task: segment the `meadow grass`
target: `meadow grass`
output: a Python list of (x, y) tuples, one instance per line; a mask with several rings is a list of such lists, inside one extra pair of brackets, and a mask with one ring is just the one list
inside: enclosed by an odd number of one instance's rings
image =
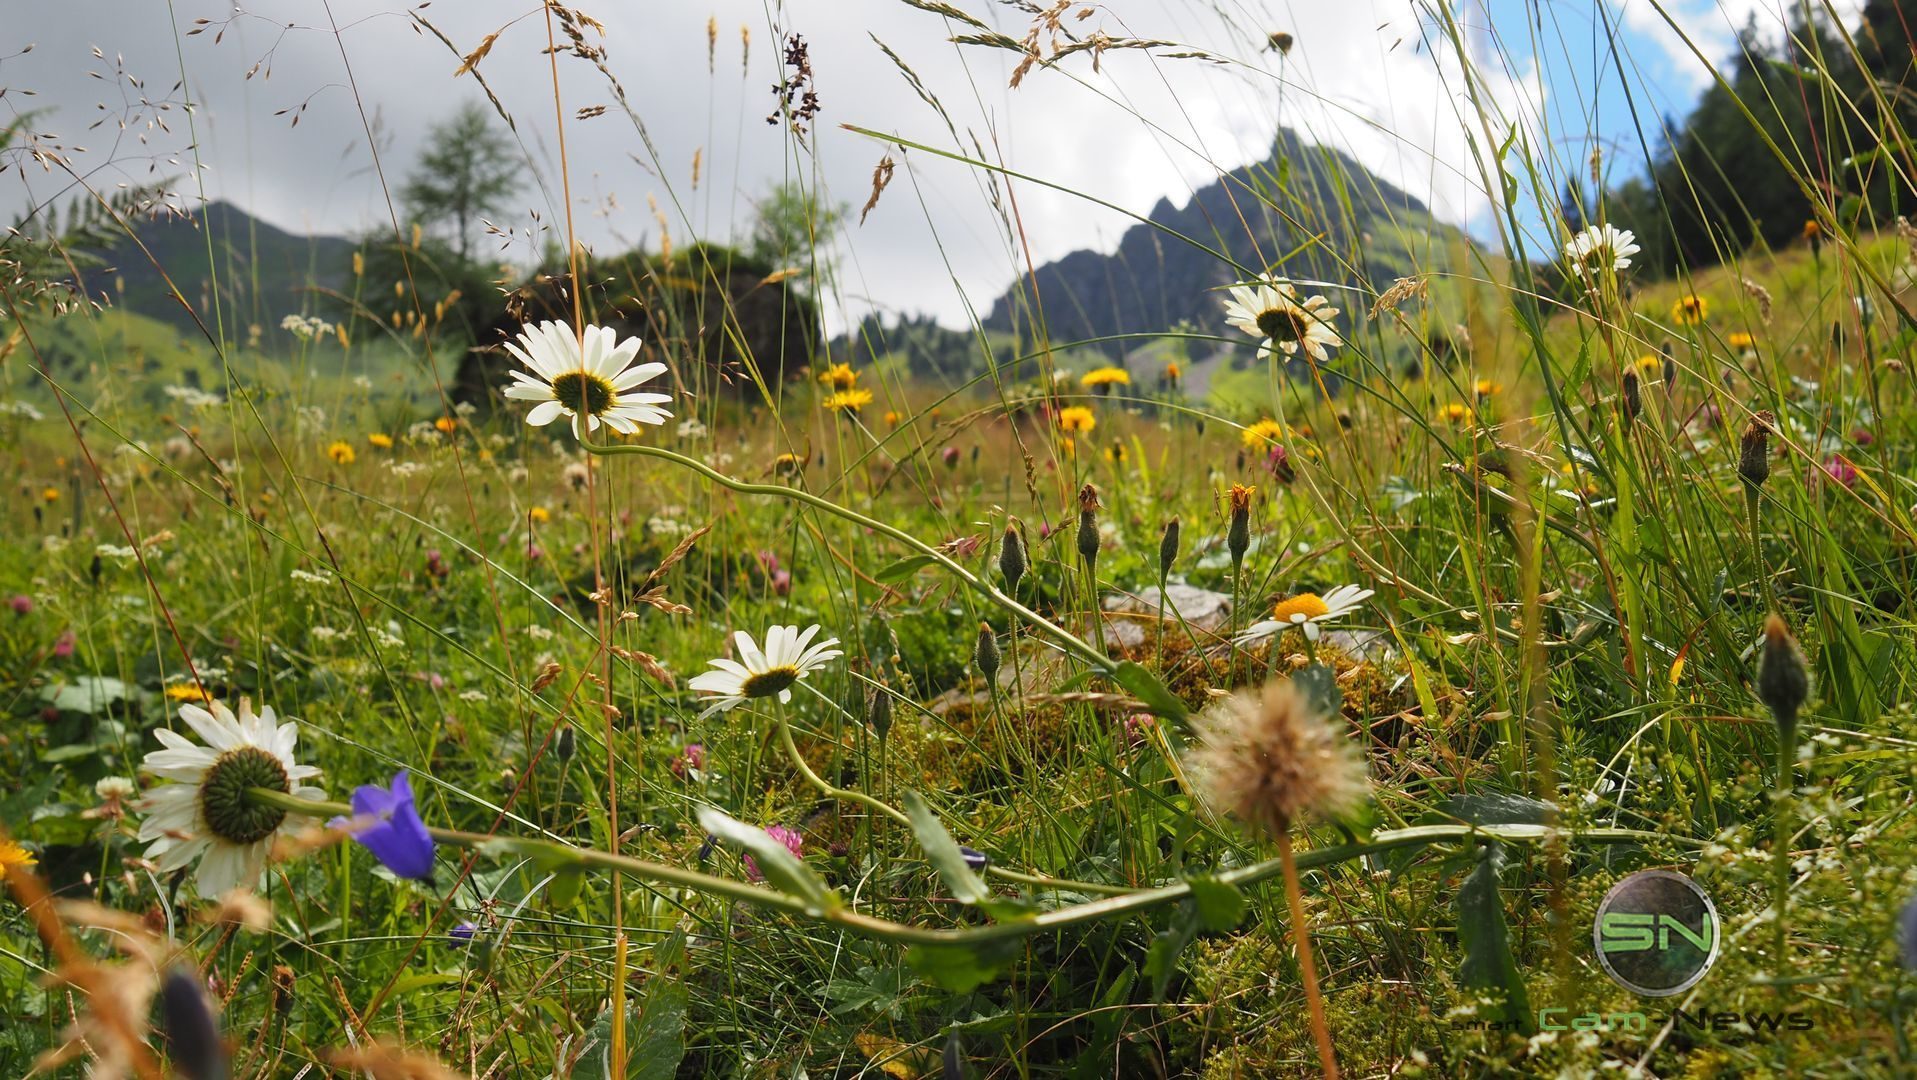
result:
[[(237, 1075), (1265, 1076), (1330, 1074), (1321, 1045), (1352, 1075), (1907, 1075), (1917, 983), (1900, 961), (1896, 914), (1916, 891), (1912, 703), (1911, 238), (1890, 221), (1665, 280), (1606, 274), (1587, 288), (1522, 252), (1403, 221), (1404, 287), (1371, 278), (1358, 235), (1231, 275), (1291, 278), (1343, 309), (1330, 358), (1276, 360), (1223, 319), (1164, 331), (1119, 385), (1085, 385), (1103, 343), (1051, 340), (1041, 295), (1026, 294), (1016, 336), (977, 329), (978, 375), (936, 384), (891, 355), (848, 375), (870, 404), (829, 409), (828, 356), (784, 377), (681, 336), (648, 344), (674, 417), (629, 439), (528, 425), (521, 402), (454, 403), (446, 391), (459, 350), (415, 287), (392, 318), (359, 307), (348, 332), (237, 328), (204, 310), (197, 340), (116, 310), (51, 312), (20, 287), (0, 288), (9, 315), (1, 437), (17, 477), (0, 512), (0, 689), (9, 705), (0, 761), (19, 781), (0, 801), (13, 899), (0, 912), (0, 1066), (190, 1076), (203, 1052)], [(404, 770), (437, 848), (430, 880), (401, 879), (325, 807), (288, 816), (255, 903), (162, 870), (137, 833), (158, 779), (141, 763), (193, 703), (272, 706), (333, 803)], [(1702, 884), (1722, 918), (1723, 951), (1703, 982), (1674, 999), (1640, 998), (1605, 975), (1589, 942), (1600, 900), (1624, 875), (1675, 866)], [(844, 651), (776, 695), (713, 713), (687, 682), (774, 625), (816, 625)], [(1342, 806), (1327, 757), (1251, 771), (1274, 789), (1230, 788), (1213, 739), (1312, 745), (1305, 721), (1328, 723), (1363, 775), (1362, 809)], [(1306, 223), (1354, 223), (1361, 196), (1269, 178), (1233, 194)], [(1352, 584), (1375, 592), (1338, 620), (1240, 641), (1278, 603)], [(1549, 205), (1570, 164), (1516, 145), (1494, 211), (1515, 227), (1520, 190)], [(1050, 61), (1024, 78), (1078, 78), (1043, 17), (1025, 46), (952, 7), (912, 4)], [(939, 153), (972, 166), (1016, 238), (1018, 175), (955, 135)], [(1778, 724), (1777, 673), (1800, 654), (1764, 627), (1774, 614), (1801, 648), (1812, 694), (1800, 721)], [(1229, 597), (1221, 622), (1152, 615), (1161, 581)], [(196, 1052), (186, 1019), (204, 986), (224, 1044)], [(1202, 397), (1161, 366), (1224, 353)], [(1224, 701), (1278, 683), (1298, 717)], [(1442, 9), (1427, 20), (1439, 44), (1463, 33)], [(1709, 315), (1686, 326), (1673, 307), (1694, 295)], [(581, 24), (549, 8), (557, 41)], [(300, 808), (256, 789), (247, 806)]]

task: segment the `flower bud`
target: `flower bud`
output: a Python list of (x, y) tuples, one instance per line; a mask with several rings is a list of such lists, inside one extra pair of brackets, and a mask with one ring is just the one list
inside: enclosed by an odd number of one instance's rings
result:
[(576, 737), (572, 725), (566, 724), (558, 733), (555, 751), (559, 761), (564, 764), (570, 761), (576, 750)]
[(1004, 579), (1007, 593), (1015, 595), (1019, 583), (1026, 571), (1028, 565), (1023, 541), (1015, 526), (1008, 524), (1005, 529), (999, 554), (999, 568)]
[(1756, 696), (1771, 712), (1781, 734), (1787, 741), (1793, 739), (1799, 710), (1809, 696), (1810, 680), (1805, 657), (1782, 618), (1773, 613), (1766, 620), (1756, 682)]
[(221, 1038), (213, 1009), (200, 978), (190, 966), (178, 965), (169, 969), (162, 979), (160, 990), (160, 1027), (165, 1036), (169, 1058), (175, 1072), (188, 1080), (225, 1080), (230, 1075), (228, 1051)]
[(1233, 485), (1228, 494), (1229, 506), (1229, 525), (1227, 537), (1227, 545), (1234, 567), (1240, 566), (1249, 545), (1249, 507), (1256, 487), (1241, 485)]
[(1095, 564), (1100, 547), (1097, 514), (1100, 505), (1095, 487), (1089, 483), (1084, 486), (1079, 495), (1079, 517), (1076, 535), (1076, 550), (1088, 564)]
[(893, 706), (890, 695), (883, 688), (873, 687), (868, 692), (865, 705), (865, 714), (866, 722), (874, 731), (882, 743), (887, 738), (893, 722)]
[(1635, 421), (1642, 411), (1642, 404), (1639, 377), (1634, 370), (1626, 369), (1622, 376), (1622, 386), (1621, 401), (1625, 422), (1628, 424)]
[(992, 629), (989, 624), (980, 622), (974, 658), (975, 669), (988, 682), (994, 680), (1001, 666), (1001, 654)]
[(1774, 417), (1770, 411), (1762, 411), (1754, 415), (1741, 438), (1738, 472), (1745, 484), (1754, 491), (1762, 486), (1768, 478), (1770, 472), (1769, 457), (1769, 435), (1772, 429)]
[(1181, 530), (1180, 518), (1173, 516), (1164, 527), (1159, 548), (1159, 575), (1162, 581), (1167, 576), (1179, 553)]

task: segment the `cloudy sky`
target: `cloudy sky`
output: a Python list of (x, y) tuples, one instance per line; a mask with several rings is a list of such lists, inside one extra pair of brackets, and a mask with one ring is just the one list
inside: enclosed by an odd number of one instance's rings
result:
[[(973, 28), (900, 0), (659, 0), (605, 4), (581, 7), (604, 24), (605, 61), (641, 123), (619, 110), (605, 74), (569, 55), (558, 66), (577, 232), (598, 251), (659, 244), (662, 217), (672, 239), (736, 237), (749, 227), (755, 200), (784, 178), (821, 186), (832, 201), (861, 205), (886, 144), (839, 127), (852, 124), (950, 152), (983, 153), (1028, 178), (1012, 186), (1030, 254), (1041, 262), (1081, 247), (1109, 249), (1131, 220), (1071, 191), (1144, 215), (1161, 197), (1181, 202), (1220, 171), (1263, 158), (1281, 122), (1348, 153), (1486, 239), (1498, 236), (1475, 156), (1487, 141), (1472, 100), (1493, 111), (1494, 139), (1516, 124), (1556, 174), (1582, 169), (1595, 137), (1613, 170), (1632, 171), (1643, 158), (1630, 116), (1680, 115), (1712, 76), (1685, 41), (1720, 63), (1747, 18), (1774, 29), (1796, 0), (1116, 0), (1066, 20), (1072, 34), (1169, 40), (1222, 58), (1223, 64), (1122, 49), (1074, 56), (1009, 88), (1015, 54), (950, 41)], [(416, 163), (426, 129), (482, 90), (426, 22), (464, 52), (500, 32), (480, 71), (516, 124), (528, 183), (501, 224), (522, 236), (501, 258), (527, 264), (537, 252), (525, 233), (563, 227), (552, 75), (542, 9), (527, 0), (446, 0), (410, 7), (385, 0), (255, 0), (239, 8), (196, 0), (69, 0), (16, 6), (0, 59), (0, 120), (45, 108), (32, 125), (95, 188), (171, 175), (183, 199), (226, 198), (291, 231), (350, 233), (391, 226), (386, 195)], [(879, 207), (835, 246), (841, 270), (834, 322), (872, 310), (929, 313), (954, 326), (987, 307), (1020, 269), (1020, 252), (977, 169), (921, 151), (890, 150), (900, 166)], [(780, 72), (777, 41), (795, 32), (808, 42), (822, 111), (804, 148), (765, 121)], [(15, 155), (0, 178), (0, 205), (10, 210), (72, 197), (74, 178)], [(954, 5), (1014, 38), (1025, 35), (1032, 17), (1005, 0), (953, 0)], [(915, 73), (957, 130), (916, 92), (882, 44)], [(1265, 47), (1279, 29), (1297, 41), (1287, 58)], [(1464, 28), (1467, 64), (1444, 28), (1448, 18)], [(604, 116), (574, 120), (575, 110), (601, 104)]]

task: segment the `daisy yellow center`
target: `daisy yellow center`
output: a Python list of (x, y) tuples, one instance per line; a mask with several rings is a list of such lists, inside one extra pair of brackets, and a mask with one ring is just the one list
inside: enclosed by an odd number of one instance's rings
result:
[(1313, 593), (1303, 593), (1284, 600), (1275, 605), (1273, 612), (1274, 619), (1282, 622), (1290, 622), (1299, 617), (1309, 620), (1329, 615), (1329, 607), (1321, 597)]
[(752, 674), (741, 683), (741, 695), (748, 698), (761, 698), (775, 695), (787, 689), (799, 678), (800, 672), (796, 667), (787, 665)]
[(611, 408), (616, 400), (616, 393), (609, 382), (597, 375), (583, 371), (575, 371), (563, 374), (552, 380), (552, 389), (556, 400), (567, 409), (576, 414), (599, 416)]
[(277, 756), (257, 746), (243, 746), (222, 753), (206, 771), (199, 788), (200, 809), (210, 831), (221, 840), (237, 845), (251, 844), (272, 835), (287, 815), (284, 810), (251, 802), (247, 796), (248, 789), (256, 787), (290, 793), (291, 783), (284, 765)]
[(1273, 341), (1284, 342), (1302, 341), (1310, 328), (1310, 321), (1303, 311), (1294, 307), (1277, 307), (1264, 310), (1257, 316), (1256, 323), (1262, 333)]

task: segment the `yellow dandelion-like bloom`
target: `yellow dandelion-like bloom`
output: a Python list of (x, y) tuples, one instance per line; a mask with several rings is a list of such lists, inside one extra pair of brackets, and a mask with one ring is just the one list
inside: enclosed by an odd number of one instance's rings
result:
[(1076, 460), (1077, 448), (1075, 439), (1069, 436), (1065, 436), (1060, 439), (1060, 450), (1063, 456), (1068, 460)]
[(1755, 338), (1751, 333), (1738, 331), (1729, 334), (1726, 340), (1729, 347), (1740, 352), (1750, 350), (1755, 347)]
[(884, 415), (883, 419), (888, 427), (896, 427), (901, 421), (901, 415), (896, 411), (888, 410)]
[(1474, 395), (1481, 399), (1492, 397), (1500, 393), (1502, 389), (1501, 385), (1488, 378), (1480, 378), (1474, 382)]
[(394, 442), (391, 436), (381, 432), (371, 432), (366, 437), (366, 441), (374, 448), (383, 450), (393, 448)]
[(0, 839), (0, 879), (4, 879), (7, 874), (16, 869), (29, 869), (37, 864), (37, 855), (10, 839)]
[(178, 683), (166, 686), (163, 692), (167, 700), (200, 703), (209, 702), (213, 699), (205, 692), (198, 683)]
[(823, 403), (825, 409), (832, 411), (847, 411), (856, 412), (873, 401), (874, 395), (870, 390), (853, 388), (832, 393)]
[(791, 476), (796, 476), (803, 470), (804, 460), (796, 454), (790, 453), (782, 453), (775, 457), (772, 466), (774, 472), (780, 475)]
[(1660, 378), (1663, 366), (1663, 360), (1661, 356), (1651, 354), (1647, 354), (1636, 358), (1635, 366), (1641, 375)]
[(1807, 219), (1803, 224), (1801, 232), (1803, 239), (1807, 242), (1815, 243), (1821, 240), (1823, 233), (1822, 225), (1815, 219)]
[(1122, 368), (1110, 366), (1090, 370), (1080, 378), (1081, 386), (1102, 390), (1114, 385), (1128, 385), (1132, 382), (1129, 372)]
[(351, 465), (356, 458), (356, 454), (351, 444), (342, 440), (331, 443), (327, 448), (326, 453), (336, 465)]
[(1097, 421), (1091, 409), (1083, 406), (1070, 406), (1060, 410), (1057, 417), (1057, 424), (1060, 430), (1072, 434), (1088, 434), (1095, 429)]
[(1107, 461), (1122, 465), (1126, 459), (1126, 451), (1122, 442), (1114, 442), (1105, 451), (1104, 455)]
[(1204, 802), (1276, 837), (1285, 834), (1293, 822), (1309, 817), (1329, 821), (1347, 820), (1360, 810), (1370, 794), (1365, 762), (1351, 738), (1287, 679), (1268, 684), (1261, 693), (1240, 692), (1202, 712), (1193, 720), (1196, 747), (1187, 756), (1188, 769)]
[(434, 428), (443, 434), (450, 434), (457, 430), (458, 422), (455, 417), (448, 416), (440, 416), (434, 422)]
[(1182, 376), (1182, 370), (1180, 365), (1175, 361), (1170, 361), (1165, 365), (1164, 374), (1167, 380), (1172, 382), (1176, 382), (1180, 380)]
[(1708, 318), (1708, 304), (1705, 298), (1694, 294), (1686, 294), (1674, 302), (1671, 312), (1672, 320), (1681, 325), (1699, 325)]
[(542, 506), (533, 506), (528, 513), (528, 517), (532, 522), (542, 524), (550, 522), (552, 518), (550, 511), (546, 508)]
[(854, 388), (859, 376), (847, 363), (831, 364), (820, 372), (817, 378), (819, 382), (838, 392), (848, 391)]
[(1243, 445), (1247, 448), (1258, 448), (1278, 444), (1298, 437), (1299, 433), (1275, 419), (1266, 418), (1258, 420), (1244, 429), (1241, 435)]
[(1455, 425), (1462, 425), (1470, 422), (1473, 415), (1470, 408), (1460, 403), (1449, 403), (1442, 407), (1438, 414), (1439, 418)]
[(60, 493), (58, 489), (49, 485), (41, 493), (41, 497), (43, 501), (50, 504), (56, 502), (60, 497)]

